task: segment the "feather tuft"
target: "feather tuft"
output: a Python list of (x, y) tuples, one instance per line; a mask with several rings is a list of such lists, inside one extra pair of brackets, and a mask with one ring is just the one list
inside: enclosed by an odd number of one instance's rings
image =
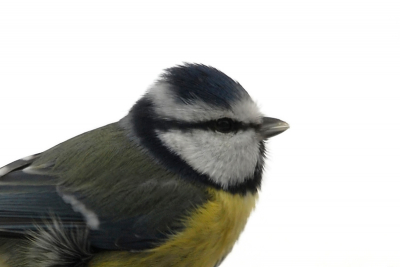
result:
[(28, 237), (29, 243), (26, 253), (26, 258), (29, 266), (54, 267), (78, 267), (83, 266), (92, 258), (92, 254), (90, 250), (90, 245), (88, 241), (88, 229), (68, 226), (65, 226), (62, 222), (55, 218), (53, 218), (51, 222), (46, 223), (45, 227), (37, 227), (37, 231), (31, 231)]

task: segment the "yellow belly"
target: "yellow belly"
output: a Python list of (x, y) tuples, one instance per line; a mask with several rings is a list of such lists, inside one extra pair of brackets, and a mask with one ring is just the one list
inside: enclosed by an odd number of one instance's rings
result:
[(243, 229), (251, 212), (255, 206), (257, 195), (248, 194), (245, 196), (235, 195), (219, 190), (212, 189), (210, 192), (213, 198), (203, 206), (197, 209), (191, 217), (185, 220), (185, 230), (171, 237), (167, 242), (160, 246), (151, 250), (143, 252), (107, 252), (96, 255), (90, 263), (89, 267), (213, 267), (220, 261), (230, 252)]

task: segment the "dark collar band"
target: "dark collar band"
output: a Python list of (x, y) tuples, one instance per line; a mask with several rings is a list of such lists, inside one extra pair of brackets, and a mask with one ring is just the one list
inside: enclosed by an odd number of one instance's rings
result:
[[(212, 181), (207, 174), (201, 174), (195, 170), (176, 154), (171, 152), (161, 141), (156, 134), (156, 129), (167, 129), (176, 128), (183, 129), (185, 128), (190, 129), (198, 127), (202, 128), (207, 127), (207, 123), (187, 123), (177, 122), (155, 119), (156, 117), (152, 103), (149, 99), (143, 98), (135, 104), (130, 113), (130, 117), (135, 133), (139, 138), (141, 143), (149, 152), (153, 157), (157, 159), (167, 168), (171, 171), (177, 173), (183, 178), (191, 182), (204, 184), (210, 186), (236, 194), (256, 193), (260, 189), (263, 167), (263, 162), (258, 162), (253, 177), (248, 177), (245, 182), (238, 185), (228, 187), (227, 189), (222, 188), (220, 185)], [(264, 142), (260, 142), (260, 153), (264, 154), (265, 150)]]

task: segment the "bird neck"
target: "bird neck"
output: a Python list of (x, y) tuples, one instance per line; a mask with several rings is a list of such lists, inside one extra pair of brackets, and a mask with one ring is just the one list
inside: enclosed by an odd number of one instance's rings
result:
[[(259, 162), (256, 167), (253, 176), (238, 185), (233, 185), (226, 188), (215, 182), (207, 175), (197, 171), (179, 156), (166, 147), (156, 133), (156, 119), (158, 115), (155, 113), (153, 104), (151, 100), (145, 97), (144, 97), (135, 104), (128, 115), (122, 121), (126, 128), (128, 127), (130, 131), (132, 140), (138, 142), (151, 157), (157, 162), (165, 166), (168, 170), (178, 174), (181, 178), (188, 180), (193, 183), (201, 183), (202, 186), (206, 185), (219, 190), (223, 190), (235, 194), (246, 195), (248, 192), (252, 194), (257, 193), (260, 187), (261, 183), (263, 167), (263, 162)], [(263, 143), (260, 144), (260, 153), (264, 153), (265, 148)]]

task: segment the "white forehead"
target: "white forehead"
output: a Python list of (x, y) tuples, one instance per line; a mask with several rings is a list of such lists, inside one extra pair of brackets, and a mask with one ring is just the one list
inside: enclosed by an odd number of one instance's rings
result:
[(224, 107), (218, 107), (208, 104), (201, 100), (193, 101), (189, 103), (185, 103), (181, 101), (176, 101), (176, 96), (172, 95), (173, 93), (168, 84), (159, 82), (154, 85), (148, 90), (147, 94), (152, 100), (155, 107), (155, 112), (161, 117), (169, 119), (173, 119), (190, 122), (210, 120), (226, 117), (247, 123), (260, 123), (263, 116), (254, 102), (250, 97), (244, 97), (241, 100), (237, 101), (231, 105), (231, 109), (227, 109)]

